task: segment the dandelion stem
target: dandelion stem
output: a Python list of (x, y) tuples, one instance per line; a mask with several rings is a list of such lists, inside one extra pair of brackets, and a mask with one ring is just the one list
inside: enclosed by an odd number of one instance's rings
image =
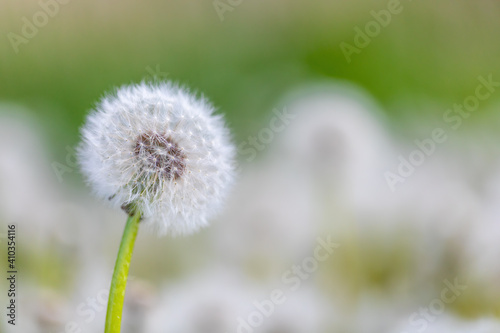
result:
[(138, 228), (141, 217), (141, 213), (139, 210), (135, 210), (135, 212), (129, 216), (125, 228), (122, 238), (117, 258), (111, 283), (110, 291), (107, 310), (105, 329), (105, 333), (119, 333), (121, 328), (121, 323), (124, 299), (130, 264), (136, 237), (138, 232)]

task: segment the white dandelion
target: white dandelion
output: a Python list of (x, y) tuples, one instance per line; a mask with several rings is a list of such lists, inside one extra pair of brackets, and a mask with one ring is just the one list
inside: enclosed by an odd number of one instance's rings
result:
[(230, 136), (221, 116), (214, 114), (214, 108), (203, 98), (197, 98), (183, 89), (170, 83), (152, 84), (143, 84), (121, 87), (115, 94), (105, 97), (89, 116), (82, 130), (83, 141), (79, 148), (79, 159), (83, 172), (98, 197), (108, 200), (114, 206), (123, 208), (129, 215), (120, 246), (111, 284), (106, 320), (105, 333), (120, 333), (121, 322), (126, 284), (134, 245), (140, 223), (151, 226), (163, 234), (189, 234), (208, 224), (208, 220), (220, 209), (229, 185), (233, 178), (233, 166), (234, 150), (230, 140)]
[(90, 115), (82, 131), (83, 141), (79, 149), (79, 157), (83, 171), (98, 197), (109, 200), (113, 206), (129, 210), (132, 206), (142, 211), (143, 223), (152, 226), (162, 234), (187, 234), (207, 225), (207, 221), (219, 210), (233, 176), (233, 161), (234, 151), (228, 131), (221, 116), (214, 114), (214, 108), (204, 99), (199, 99), (171, 83), (152, 85), (144, 84), (121, 87), (114, 95), (105, 97)]

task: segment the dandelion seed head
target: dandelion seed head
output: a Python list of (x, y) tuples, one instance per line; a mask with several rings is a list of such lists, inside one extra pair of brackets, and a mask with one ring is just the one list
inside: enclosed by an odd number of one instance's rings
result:
[(135, 207), (143, 213), (144, 223), (153, 227), (162, 234), (188, 234), (206, 225), (221, 207), (234, 174), (234, 150), (229, 133), (221, 116), (214, 114), (214, 108), (203, 98), (198, 98), (184, 89), (171, 83), (153, 84), (143, 84), (120, 87), (116, 93), (105, 97), (90, 114), (82, 130), (83, 139), (78, 151), (79, 159), (84, 175), (98, 197), (106, 199), (115, 207), (120, 207), (128, 213)]

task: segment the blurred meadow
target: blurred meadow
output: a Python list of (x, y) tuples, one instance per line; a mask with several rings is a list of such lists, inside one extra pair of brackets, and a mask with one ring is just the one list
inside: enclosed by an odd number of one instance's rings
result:
[[(30, 38), (23, 37), (23, 26), (53, 1), (4, 0), (0, 6), (0, 180), (0, 237), (5, 236), (8, 224), (17, 224), (18, 316), (16, 326), (9, 325), (2, 314), (0, 332), (47, 333), (102, 332), (110, 278), (126, 216), (103, 205), (89, 194), (75, 162), (74, 152), (86, 114), (103, 95), (121, 84), (170, 79), (205, 95), (226, 118), (239, 151), (240, 175), (224, 212), (201, 232), (187, 238), (158, 237), (144, 229), (140, 231), (131, 267), (123, 321), (123, 333), (329, 333), (500, 332), (500, 131), (500, 88), (485, 81), (500, 82), (500, 3), (493, 0), (401, 0), (399, 13), (348, 60), (341, 46), (343, 42), (355, 46), (356, 28), (362, 29), (393, 0), (325, 1), (274, 0), (232, 1), (70, 1), (57, 4), (55, 10)], [(303, 265), (328, 238), (338, 246), (290, 292), (293, 265)], [(266, 301), (274, 289), (286, 290), (286, 302), (274, 305), (269, 317), (253, 303)], [(402, 156), (406, 161), (418, 149), (425, 160), (406, 176), (398, 175)], [(282, 131), (274, 131), (270, 140), (261, 139), (277, 114), (291, 114)], [(447, 111), (477, 95), (478, 89), (489, 94), (469, 111)], [(447, 139), (433, 141), (430, 154), (414, 141), (427, 142), (441, 128)], [(2, 309), (7, 305), (7, 281), (0, 282)], [(261, 324), (251, 325), (248, 317), (257, 310), (263, 319)], [(13, 47), (12, 32), (25, 41)], [(404, 180), (392, 186), (387, 173)], [(4, 239), (0, 238), (2, 259), (7, 257)], [(2, 274), (7, 274), (6, 260), (1, 259)]]

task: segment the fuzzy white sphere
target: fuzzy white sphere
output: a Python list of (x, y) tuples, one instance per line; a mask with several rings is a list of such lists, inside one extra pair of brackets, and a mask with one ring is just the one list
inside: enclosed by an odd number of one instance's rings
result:
[(134, 207), (142, 211), (144, 223), (153, 227), (161, 234), (189, 234), (207, 225), (208, 221), (220, 208), (233, 177), (235, 151), (231, 142), (229, 133), (220, 114), (215, 116), (213, 106), (203, 98), (199, 99), (185, 90), (170, 83), (154, 84), (141, 84), (121, 87), (113, 94), (105, 97), (88, 117), (82, 131), (83, 139), (78, 151), (79, 159), (83, 172), (97, 196), (109, 201), (113, 206), (128, 210)]

